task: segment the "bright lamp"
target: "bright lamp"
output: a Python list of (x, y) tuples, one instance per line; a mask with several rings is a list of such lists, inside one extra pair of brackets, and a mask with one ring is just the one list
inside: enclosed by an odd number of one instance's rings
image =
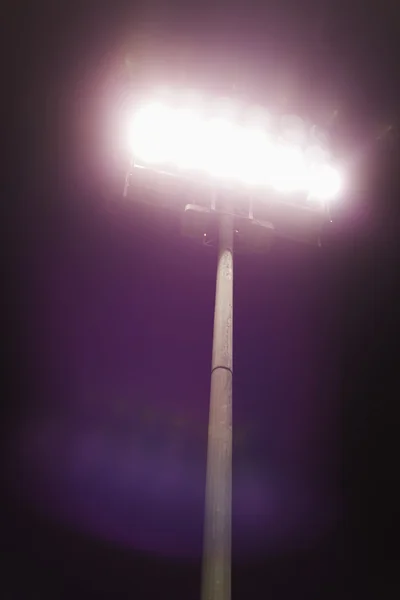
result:
[[(314, 145), (305, 150), (300, 146), (291, 145), (287, 137), (274, 141), (264, 129), (253, 124), (240, 125), (224, 117), (220, 110), (214, 115), (206, 116), (192, 108), (172, 108), (157, 102), (140, 107), (134, 118), (130, 133), (130, 147), (135, 158), (151, 165), (170, 165), (181, 169), (201, 171), (213, 177), (221, 179), (233, 179), (248, 185), (268, 185), (283, 193), (303, 192), (315, 198), (326, 200), (337, 194), (341, 187), (340, 175), (326, 162), (329, 156), (325, 150)], [(292, 117), (289, 125), (298, 125)], [(228, 111), (230, 118), (232, 113)]]

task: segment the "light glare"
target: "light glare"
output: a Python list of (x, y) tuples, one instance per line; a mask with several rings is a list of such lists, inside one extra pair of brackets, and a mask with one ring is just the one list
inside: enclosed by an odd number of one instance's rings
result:
[(150, 163), (161, 163), (167, 161), (170, 153), (172, 135), (175, 134), (171, 117), (171, 111), (164, 106), (158, 103), (152, 103), (140, 109), (137, 113), (134, 120), (131, 133), (131, 145), (133, 153), (139, 158)]
[(308, 184), (308, 176), (304, 156), (300, 149), (295, 147), (289, 147), (281, 146), (276, 149), (273, 160), (273, 171), (271, 183), (276, 190), (282, 192), (291, 192), (300, 191), (306, 189)]
[[(199, 170), (219, 179), (234, 179), (248, 185), (270, 185), (278, 191), (287, 193), (300, 192), (308, 193), (313, 197), (325, 200), (339, 193), (342, 183), (339, 173), (326, 163), (327, 152), (318, 145), (311, 146), (304, 152), (300, 146), (288, 145), (288, 142), (274, 143), (265, 130), (254, 123), (251, 127), (239, 126), (224, 117), (204, 119), (197, 103), (191, 108), (171, 108), (158, 102), (154, 102), (139, 109), (134, 119), (130, 133), (130, 147), (135, 157), (151, 164), (170, 164), (182, 169)], [(300, 119), (293, 117), (288, 124), (295, 125), (300, 129)]]
[(268, 184), (269, 169), (274, 153), (273, 145), (266, 134), (261, 130), (240, 128), (237, 132), (236, 141), (238, 152), (238, 158), (236, 168), (236, 176), (242, 183), (256, 185)]
[(323, 200), (327, 200), (338, 195), (342, 188), (342, 179), (338, 171), (327, 164), (316, 171), (311, 179), (309, 188), (311, 196)]
[(171, 125), (173, 129), (173, 133), (170, 139), (170, 150), (168, 158), (170, 162), (173, 162), (178, 168), (187, 169), (193, 169), (198, 168), (201, 163), (204, 150), (202, 140), (202, 121), (192, 110), (180, 109), (171, 112)]
[(233, 125), (224, 119), (212, 119), (206, 123), (203, 152), (204, 161), (202, 167), (211, 175), (221, 178), (227, 178), (234, 177), (238, 151), (235, 139), (235, 129)]

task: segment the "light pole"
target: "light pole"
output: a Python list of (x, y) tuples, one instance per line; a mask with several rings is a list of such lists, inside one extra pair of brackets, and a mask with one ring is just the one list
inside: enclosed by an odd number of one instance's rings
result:
[[(132, 153), (144, 163), (140, 165), (146, 171), (157, 173), (163, 177), (167, 174), (195, 180), (200, 171), (225, 183), (227, 179), (239, 179), (239, 186), (253, 187), (259, 190), (268, 187), (290, 195), (295, 192), (313, 200), (321, 198), (321, 204), (307, 204), (289, 203), (272, 203), (268, 209), (268, 221), (254, 218), (254, 194), (250, 199), (246, 217), (235, 215), (231, 204), (216, 207), (214, 194), (209, 207), (186, 205), (185, 212), (199, 228), (200, 236), (207, 220), (218, 220), (218, 258), (216, 280), (207, 456), (201, 600), (231, 600), (232, 460), (233, 296), (233, 246), (237, 219), (255, 248), (263, 236), (268, 242), (273, 234), (299, 239), (299, 228), (293, 227), (293, 220), (301, 222), (300, 229), (312, 229), (311, 238), (319, 239), (319, 231), (328, 214), (326, 199), (339, 191), (338, 173), (326, 163), (326, 153), (313, 142), (303, 153), (300, 146), (299, 117), (291, 117), (285, 120), (298, 128), (288, 139), (280, 135), (275, 144), (263, 131), (232, 126), (219, 118), (203, 121), (189, 109), (170, 109), (156, 101), (144, 107), (135, 118), (131, 134), (133, 143)], [(128, 196), (131, 174), (136, 164), (134, 159), (126, 177), (124, 196)], [(292, 147), (287, 139), (297, 142)]]
[(210, 397), (206, 481), (206, 487), (202, 584), (201, 600), (231, 600), (231, 533), (232, 477), (232, 387), (233, 365), (232, 355), (233, 307), (233, 216), (229, 214), (221, 214), (219, 220), (219, 244), (216, 283)]

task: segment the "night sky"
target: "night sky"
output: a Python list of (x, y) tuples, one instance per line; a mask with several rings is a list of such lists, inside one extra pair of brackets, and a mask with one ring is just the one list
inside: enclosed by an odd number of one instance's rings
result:
[(233, 426), (233, 600), (252, 597), (326, 599), (393, 596), (398, 593), (399, 537), (398, 401), (400, 394), (397, 374), (399, 321), (398, 266), (400, 84), (396, 59), (400, 36), (400, 13), (395, 2), (368, 3), (325, 0), (245, 2), (108, 2), (83, 0), (78, 3), (13, 3), (7, 12), (3, 78), (7, 81), (3, 119), (9, 134), (3, 167), (3, 236), (7, 269), (4, 288), (6, 390), (3, 395), (2, 512), (6, 566), (5, 599), (46, 598), (199, 598), (216, 250), (181, 236), (179, 211), (146, 206), (139, 188), (126, 203), (121, 200), (125, 165), (121, 145), (124, 119), (135, 95), (158, 83), (203, 88), (209, 95), (236, 95), (245, 102), (262, 104), (275, 111), (301, 114), (330, 130), (333, 147), (346, 169), (348, 185), (324, 231), (322, 248), (279, 239), (266, 255), (235, 254)]

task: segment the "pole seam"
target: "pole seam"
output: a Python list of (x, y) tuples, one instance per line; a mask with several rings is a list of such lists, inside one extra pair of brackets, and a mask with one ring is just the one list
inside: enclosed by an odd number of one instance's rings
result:
[(233, 376), (233, 372), (232, 368), (222, 365), (218, 365), (214, 367), (213, 367), (211, 371), (211, 375), (218, 369), (222, 369), (226, 370), (231, 373), (232, 377)]

